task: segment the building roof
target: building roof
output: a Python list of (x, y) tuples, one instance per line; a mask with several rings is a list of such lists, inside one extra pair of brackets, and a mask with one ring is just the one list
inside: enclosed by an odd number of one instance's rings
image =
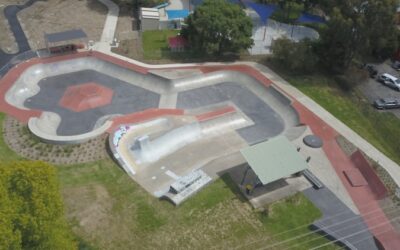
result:
[(69, 30), (61, 32), (55, 33), (46, 34), (44, 35), (47, 42), (53, 43), (78, 39), (87, 38), (87, 36), (85, 32), (81, 29), (75, 29), (73, 30)]
[(305, 160), (297, 151), (294, 145), (284, 136), (278, 136), (267, 141), (242, 149), (241, 152), (244, 157), (259, 179), (264, 185), (309, 168)]
[(167, 16), (168, 16), (168, 20), (181, 19), (182, 19), (186, 18), (189, 14), (190, 13), (189, 10), (185, 9), (181, 9), (183, 10), (166, 10)]
[(141, 19), (160, 19), (160, 17), (159, 10), (155, 8), (141, 8), (141, 12), (140, 13)]

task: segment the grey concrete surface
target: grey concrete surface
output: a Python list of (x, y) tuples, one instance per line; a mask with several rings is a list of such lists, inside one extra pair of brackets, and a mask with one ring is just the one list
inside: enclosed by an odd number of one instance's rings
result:
[(284, 128), (284, 120), (270, 107), (257, 96), (244, 87), (236, 83), (221, 83), (213, 86), (199, 88), (182, 92), (178, 94), (177, 107), (185, 109), (192, 109), (217, 103), (224, 102), (230, 100), (256, 124), (245, 128), (239, 129), (238, 132), (249, 144), (254, 144), (260, 142), (277, 135), (283, 132)]
[[(76, 135), (86, 133), (92, 130), (99, 119), (107, 115), (120, 114), (127, 114), (136, 112), (151, 108), (157, 108), (159, 103), (160, 95), (144, 89), (92, 70), (83, 71), (60, 75), (43, 79), (39, 82), (40, 92), (36, 95), (26, 100), (24, 106), (33, 109), (39, 109), (56, 113), (61, 116), (61, 121), (57, 131), (57, 135)], [(97, 84), (105, 86), (113, 90), (113, 94), (112, 104), (81, 112), (76, 112), (63, 108), (58, 104), (67, 87), (82, 84), (89, 82), (96, 82)]]
[(336, 240), (341, 238), (340, 242), (350, 248), (364, 250), (376, 250), (378, 249), (375, 244), (371, 234), (363, 220), (360, 216), (355, 214), (331, 192), (328, 188), (324, 188), (317, 190), (313, 188), (310, 188), (303, 191), (303, 192), (320, 210), (323, 214), (323, 217), (313, 223), (313, 224), (317, 231), (323, 235), (328, 234)]
[[(237, 130), (251, 144), (263, 141), (271, 137), (282, 133), (298, 125), (298, 114), (291, 106), (291, 99), (271, 87), (267, 88), (254, 78), (244, 73), (233, 71), (219, 71), (200, 75), (188, 76), (177, 79), (168, 79), (152, 73), (144, 74), (89, 56), (70, 60), (60, 61), (49, 64), (36, 64), (25, 70), (6, 94), (6, 101), (10, 104), (21, 109), (36, 109), (56, 113), (63, 119), (57, 131), (58, 136), (76, 135), (80, 133), (86, 133), (97, 126), (101, 126), (100, 119), (104, 122), (107, 116), (136, 112), (149, 108), (178, 108), (191, 109), (224, 102), (231, 100), (255, 125)], [(75, 114), (56, 105), (68, 86), (87, 82), (97, 82), (115, 90), (118, 94), (111, 105)], [(181, 92), (188, 94), (185, 106), (177, 103)], [(157, 106), (155, 99), (151, 93), (157, 95)], [(196, 103), (196, 99), (201, 101)]]

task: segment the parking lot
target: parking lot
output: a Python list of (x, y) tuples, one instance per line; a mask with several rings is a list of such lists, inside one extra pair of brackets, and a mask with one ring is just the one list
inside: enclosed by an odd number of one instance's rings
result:
[[(382, 98), (388, 98), (388, 97), (400, 99), (400, 92), (386, 86), (380, 83), (375, 79), (370, 78), (366, 82), (359, 85), (359, 88), (361, 91), (370, 102), (372, 104), (375, 99)], [(384, 63), (376, 65), (374, 65), (378, 71), (378, 75), (384, 73), (388, 73), (396, 77), (400, 78), (400, 72), (395, 70), (391, 66), (391, 61), (389, 60)], [(400, 109), (395, 109), (391, 110), (377, 111), (380, 112), (393, 112), (396, 116), (400, 118)]]

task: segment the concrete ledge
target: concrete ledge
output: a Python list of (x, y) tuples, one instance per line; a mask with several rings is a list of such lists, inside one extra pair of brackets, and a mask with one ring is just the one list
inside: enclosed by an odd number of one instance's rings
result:
[[(106, 122), (101, 126), (96, 129), (84, 134), (71, 136), (62, 136), (54, 134), (53, 132), (56, 131), (56, 128), (52, 128), (51, 130), (43, 129), (43, 126), (41, 126), (41, 118), (34, 117), (29, 119), (28, 123), (28, 127), (30, 131), (42, 141), (46, 143), (55, 144), (77, 144), (85, 142), (102, 134), (106, 132), (111, 126), (113, 122), (109, 121)], [(48, 131), (53, 131), (49, 133)], [(51, 124), (48, 125), (51, 127)]]

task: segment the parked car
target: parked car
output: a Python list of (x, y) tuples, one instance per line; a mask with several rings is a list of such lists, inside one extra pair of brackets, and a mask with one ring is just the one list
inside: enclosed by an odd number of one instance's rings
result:
[(397, 60), (393, 62), (392, 65), (391, 65), (393, 69), (400, 71), (400, 61), (397, 61)]
[(380, 75), (377, 80), (383, 84), (392, 88), (398, 91), (400, 91), (400, 79), (397, 78), (387, 73), (384, 73)]
[(374, 66), (370, 64), (366, 64), (364, 68), (368, 71), (369, 75), (371, 78), (375, 78), (377, 76), (378, 72)]
[(387, 109), (400, 108), (400, 100), (392, 98), (381, 98), (374, 101), (374, 106), (378, 109)]

